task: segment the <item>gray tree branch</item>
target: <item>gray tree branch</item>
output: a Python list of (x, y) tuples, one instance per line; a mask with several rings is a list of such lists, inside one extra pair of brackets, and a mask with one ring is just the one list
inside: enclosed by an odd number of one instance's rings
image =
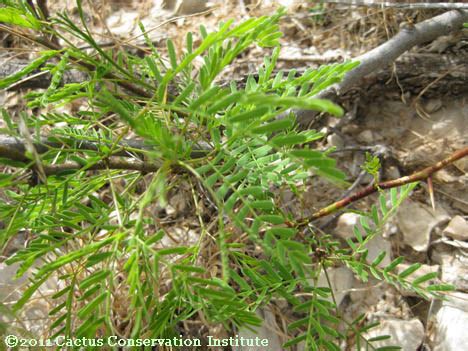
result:
[[(468, 21), (468, 11), (462, 11), (454, 10), (424, 21), (413, 26), (409, 25), (405, 27), (395, 36), (388, 41), (374, 49), (354, 59), (360, 62), (360, 65), (349, 72), (340, 83), (332, 87), (340, 96), (361, 80), (364, 76), (381, 69), (387, 66), (394, 61), (405, 52), (417, 45), (430, 42), (440, 36), (448, 34), (455, 30), (461, 30), (464, 22)], [(325, 94), (327, 92), (322, 92), (318, 95)]]
[[(468, 10), (452, 10), (419, 23), (413, 26), (409, 25), (405, 27), (396, 35), (388, 41), (368, 52), (354, 59), (355, 61), (359, 61), (360, 65), (347, 73), (342, 81), (318, 93), (316, 97), (336, 100), (338, 96), (342, 95), (355, 86), (360, 84), (364, 78), (370, 74), (380, 70), (392, 63), (400, 56), (414, 46), (433, 41), (437, 38), (455, 31), (460, 31), (463, 27), (463, 23), (468, 21)], [(307, 125), (317, 114), (311, 111), (297, 110), (296, 113), (301, 124)]]
[(388, 1), (362, 0), (321, 0), (320, 3), (329, 3), (346, 5), (353, 6), (372, 7), (387, 8), (410, 9), (468, 9), (468, 4), (463, 2), (415, 2), (411, 3), (407, 2), (400, 3), (393, 1), (392, 2)]
[[(38, 154), (43, 154), (53, 149), (72, 148), (73, 150), (92, 151), (99, 151), (101, 146), (105, 146), (110, 149), (114, 150), (109, 156), (98, 162), (94, 163), (85, 169), (91, 170), (114, 169), (131, 170), (135, 170), (143, 172), (155, 172), (160, 166), (158, 162), (151, 161), (144, 157), (149, 152), (154, 149), (143, 141), (128, 139), (115, 144), (89, 141), (79, 141), (68, 138), (59, 138), (41, 137), (39, 141), (34, 141), (33, 146)], [(0, 135), (0, 158), (4, 158), (10, 160), (29, 164), (33, 162), (26, 154), (27, 150), (26, 143), (22, 138)], [(49, 165), (43, 165), (45, 175), (57, 174), (64, 171), (77, 170), (82, 169), (83, 165), (73, 161), (69, 161), (61, 164)], [(192, 150), (191, 157), (196, 158), (204, 156), (210, 151), (210, 146), (200, 143)]]

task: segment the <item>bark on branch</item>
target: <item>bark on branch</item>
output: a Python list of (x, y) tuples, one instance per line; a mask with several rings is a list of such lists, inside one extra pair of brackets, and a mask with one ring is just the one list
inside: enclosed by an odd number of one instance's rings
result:
[[(71, 148), (79, 150), (98, 151), (104, 146), (108, 149), (112, 149), (112, 156), (132, 157), (137, 156), (143, 157), (155, 149), (152, 146), (142, 140), (129, 139), (125, 139), (115, 144), (110, 143), (81, 140), (76, 140), (70, 137), (64, 137), (60, 136), (49, 137), (43, 136), (37, 141), (33, 145), (35, 149), (39, 154), (43, 154), (52, 149)], [(8, 158), (12, 160), (21, 161), (27, 160), (25, 155), (26, 151), (25, 141), (20, 138), (8, 136), (0, 135), (0, 157)], [(191, 158), (197, 158), (205, 156), (211, 150), (211, 146), (206, 143), (200, 142), (193, 147)]]
[(310, 216), (307, 220), (314, 220), (329, 215), (338, 210), (350, 204), (366, 197), (376, 192), (380, 189), (388, 189), (419, 181), (427, 180), (429, 178), (436, 172), (446, 167), (454, 162), (467, 156), (468, 156), (468, 146), (455, 152), (445, 159), (435, 164), (413, 174), (396, 179), (378, 183), (378, 184), (371, 185), (356, 193), (321, 209)]
[[(432, 41), (440, 36), (448, 34), (455, 30), (460, 30), (464, 22), (468, 21), (468, 11), (458, 11), (454, 10), (424, 21), (413, 26), (409, 25), (405, 27), (395, 36), (388, 41), (374, 49), (354, 59), (361, 64), (348, 73), (340, 83), (333, 87), (337, 94), (341, 95), (357, 83), (365, 76), (369, 74), (385, 67), (394, 61), (401, 55), (416, 45)], [(327, 94), (324, 92), (318, 94)]]
[[(461, 30), (464, 22), (468, 22), (468, 10), (453, 10), (424, 21), (414, 25), (409, 25), (405, 27), (396, 35), (388, 41), (368, 52), (354, 59), (355, 61), (359, 61), (360, 65), (347, 73), (342, 81), (318, 93), (316, 97), (336, 100), (338, 96), (342, 95), (361, 82), (367, 76), (386, 67), (393, 62), (400, 56), (414, 46), (435, 40), (438, 36), (446, 35), (452, 32)], [(317, 115), (313, 111), (295, 110), (301, 124), (306, 125)]]
[(160, 164), (156, 162), (123, 159), (116, 157), (110, 157), (100, 161), (96, 162), (88, 166), (85, 166), (77, 162), (72, 161), (60, 164), (50, 165), (42, 165), (45, 175), (49, 176), (59, 174), (68, 171), (74, 171), (83, 169), (90, 170), (103, 170), (107, 169), (112, 170), (122, 170), (137, 171), (145, 173), (156, 172), (160, 168)]
[[(105, 146), (108, 148), (112, 148), (112, 144), (92, 141), (79, 141), (64, 137), (42, 137), (37, 141), (33, 145), (38, 154), (44, 154), (52, 149), (71, 148), (79, 150), (98, 151), (100, 150), (100, 146)], [(23, 162), (28, 160), (25, 154), (26, 152), (26, 148), (25, 141), (20, 138), (0, 135), (0, 157), (2, 157), (17, 161)], [(123, 140), (115, 145), (113, 149), (112, 156), (118, 156), (131, 157), (137, 155), (142, 156), (152, 149), (143, 141), (137, 140)]]
[(463, 2), (433, 2), (429, 3), (423, 2), (419, 2), (407, 3), (409, 2), (400, 3), (385, 1), (384, 2), (372, 0), (321, 0), (320, 3), (329, 3), (345, 5), (356, 7), (362, 6), (363, 7), (393, 8), (404, 9), (468, 9), (468, 4)]
[[(99, 151), (102, 146), (106, 147), (113, 150), (110, 154), (101, 161), (94, 163), (85, 169), (92, 170), (112, 169), (129, 170), (135, 170), (147, 173), (157, 171), (160, 165), (158, 162), (149, 161), (145, 157), (150, 151), (155, 149), (142, 141), (129, 139), (122, 141), (114, 145), (110, 143), (101, 143), (90, 141), (78, 141), (67, 138), (56, 138), (42, 137), (32, 145), (38, 154), (43, 154), (53, 149), (69, 148), (80, 151)], [(0, 157), (13, 161), (18, 161), (26, 164), (33, 162), (26, 155), (27, 149), (25, 141), (19, 138), (0, 135)], [(64, 171), (77, 170), (81, 169), (85, 166), (76, 162), (65, 162), (67, 163), (52, 165), (43, 165), (45, 175), (51, 175), (60, 173)], [(209, 145), (200, 143), (192, 150), (191, 157), (196, 158), (206, 156), (210, 149)], [(144, 160), (136, 158), (141, 156)]]

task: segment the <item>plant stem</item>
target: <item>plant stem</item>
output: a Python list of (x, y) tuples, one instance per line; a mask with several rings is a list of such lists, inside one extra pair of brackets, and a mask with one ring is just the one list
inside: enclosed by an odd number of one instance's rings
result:
[(442, 169), (456, 161), (465, 157), (468, 156), (468, 147), (465, 148), (458, 150), (443, 160), (438, 162), (435, 164), (413, 174), (392, 180), (382, 182), (371, 185), (358, 192), (353, 195), (343, 198), (343, 199), (329, 205), (312, 214), (313, 215), (307, 218), (309, 222), (328, 215), (356, 201), (366, 197), (376, 192), (380, 189), (388, 189), (419, 181), (428, 179), (432, 174)]

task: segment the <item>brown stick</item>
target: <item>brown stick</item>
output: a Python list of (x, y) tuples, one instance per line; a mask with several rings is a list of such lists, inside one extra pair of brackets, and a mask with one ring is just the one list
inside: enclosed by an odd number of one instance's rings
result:
[(368, 196), (376, 192), (380, 189), (388, 189), (419, 181), (428, 179), (432, 174), (442, 169), (455, 161), (468, 156), (468, 146), (455, 152), (445, 159), (435, 164), (413, 174), (409, 176), (405, 176), (400, 178), (383, 182), (369, 186), (360, 191), (355, 194), (345, 198), (325, 207), (314, 213), (307, 219), (310, 221), (326, 216), (358, 200)]

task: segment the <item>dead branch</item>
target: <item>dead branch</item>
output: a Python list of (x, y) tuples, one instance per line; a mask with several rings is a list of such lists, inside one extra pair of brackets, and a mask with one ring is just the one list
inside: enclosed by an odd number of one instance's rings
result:
[[(360, 56), (353, 60), (359, 61), (360, 65), (347, 73), (342, 81), (318, 93), (316, 97), (336, 100), (339, 96), (344, 94), (354, 86), (359, 85), (365, 77), (386, 67), (394, 61), (405, 52), (415, 46), (432, 41), (438, 37), (456, 31), (461, 30), (464, 22), (468, 22), (468, 10), (453, 10), (414, 25), (410, 25), (403, 27), (401, 31), (387, 42)], [(313, 111), (295, 110), (301, 124), (306, 125), (317, 115)]]
[[(91, 151), (100, 151), (104, 146), (108, 150), (112, 150), (109, 156), (130, 157), (146, 157), (150, 152), (155, 150), (155, 148), (141, 140), (129, 139), (125, 139), (115, 144), (108, 142), (100, 142), (80, 140), (78, 141), (70, 137), (50, 137), (42, 136), (32, 144), (38, 154), (43, 154), (54, 149), (65, 149), (69, 148), (74, 150)], [(0, 157), (15, 161), (24, 162), (29, 162), (30, 160), (26, 155), (26, 143), (22, 138), (0, 135)], [(191, 158), (197, 158), (205, 156), (212, 148), (208, 145), (201, 142), (194, 146), (191, 154)]]
[[(468, 22), (468, 10), (453, 10), (414, 25), (409, 25), (405, 27), (394, 37), (378, 47), (354, 59), (361, 64), (348, 73), (342, 81), (320, 92), (316, 97), (335, 100), (355, 86), (359, 85), (366, 77), (379, 71), (391, 64), (401, 55), (416, 45), (432, 41), (438, 37), (461, 29), (464, 22)], [(48, 73), (25, 78), (21, 82), (14, 85), (15, 88), (28, 87), (26, 88), (38, 87), (43, 88), (49, 85), (51, 77)], [(6, 62), (0, 68), (0, 78), (6, 77), (19, 70), (26, 63)], [(109, 79), (117, 80), (121, 86), (142, 96), (149, 97), (149, 93), (144, 90), (114, 76), (108, 76)], [(317, 115), (312, 111), (296, 110), (300, 124), (306, 125)], [(64, 82), (79, 82), (85, 80), (86, 73), (74, 70), (64, 77)], [(55, 44), (42, 39), (41, 44), (49, 48), (58, 49)], [(95, 69), (87, 64), (79, 63), (87, 70), (91, 71)]]
[(467, 156), (468, 156), (468, 146), (455, 152), (445, 159), (435, 164), (413, 174), (396, 179), (378, 183), (379, 184), (374, 184), (367, 187), (353, 195), (344, 198), (332, 204), (325, 207), (314, 213), (309, 217), (307, 219), (308, 221), (317, 219), (331, 214), (340, 209), (345, 207), (350, 204), (366, 197), (376, 192), (380, 189), (388, 189), (397, 187), (414, 182), (426, 180), (432, 176), (436, 172), (446, 167), (454, 162)]
[(468, 9), (468, 3), (458, 2), (451, 3), (445, 2), (430, 2), (432, 3), (420, 2), (410, 3), (406, 2), (402, 3), (392, 2), (384, 1), (386, 2), (378, 2), (374, 0), (321, 0), (320, 3), (330, 3), (335, 4), (346, 5), (354, 7), (371, 7), (386, 8), (409, 9)]
[[(47, 176), (61, 173), (67, 171), (84, 169), (89, 170), (118, 169), (121, 170), (134, 170), (147, 173), (156, 171), (160, 168), (160, 163), (149, 161), (144, 161), (136, 159), (126, 159), (114, 156), (110, 156), (89, 165), (83, 165), (77, 162), (73, 161), (52, 165), (42, 165), (44, 172)], [(17, 138), (0, 136), (0, 157), (13, 161), (17, 161), (28, 164), (32, 164), (34, 162), (26, 156), (26, 147), (25, 143)], [(52, 148), (59, 147), (62, 143), (47, 140), (45, 137), (41, 142), (37, 142), (33, 144), (38, 153), (45, 153)], [(98, 144), (90, 142), (84, 142), (77, 145), (77, 149), (88, 150), (98, 150)], [(127, 151), (121, 149), (127, 146), (127, 144), (122, 143), (118, 150), (114, 155), (127, 156), (131, 154)], [(132, 145), (139, 142), (132, 141)], [(143, 144), (141, 146), (147, 148)]]
[[(103, 76), (108, 80), (116, 82), (119, 86), (136, 95), (141, 97), (150, 98), (152, 97), (152, 93), (147, 90), (154, 90), (154, 87), (150, 86), (143, 88), (134, 84), (123, 77), (120, 77), (112, 73), (107, 73)], [(0, 29), (9, 33), (27, 40), (32, 43), (40, 45), (48, 49), (55, 50), (59, 51), (63, 49), (60, 45), (49, 39), (41, 37), (31, 37), (5, 25), (0, 24)], [(78, 66), (84, 70), (89, 72), (93, 72), (97, 69), (94, 65), (80, 60), (70, 58), (70, 61), (74, 62)]]
[(47, 176), (59, 174), (68, 171), (72, 171), (84, 169), (87, 170), (103, 170), (107, 169), (112, 170), (120, 170), (137, 171), (145, 173), (156, 172), (160, 167), (160, 163), (146, 161), (122, 159), (115, 157), (110, 157), (100, 161), (99, 161), (90, 165), (83, 165), (77, 162), (72, 161), (60, 164), (50, 165), (43, 165), (44, 172)]
[[(361, 64), (346, 74), (343, 80), (331, 88), (336, 91), (337, 95), (341, 95), (361, 80), (366, 75), (381, 69), (385, 67), (394, 61), (405, 52), (415, 46), (423, 43), (430, 42), (440, 36), (448, 34), (455, 30), (461, 30), (463, 23), (468, 21), (468, 11), (460, 11), (454, 10), (432, 18), (417, 24), (413, 26), (409, 25), (405, 27), (395, 36), (388, 41), (376, 48), (356, 58), (355, 61), (359, 61)], [(327, 92), (322, 92), (318, 95), (325, 94)]]
[[(99, 151), (101, 146), (105, 146), (108, 148), (112, 148), (112, 144), (108, 143), (89, 141), (79, 141), (66, 137), (55, 137), (53, 138), (44, 136), (35, 141), (33, 145), (38, 154), (43, 154), (53, 149), (71, 148), (77, 150)], [(0, 135), (0, 157), (2, 157), (21, 162), (29, 160), (25, 155), (26, 151), (26, 146), (24, 141), (20, 138)], [(113, 156), (126, 156), (130, 157), (135, 155), (142, 156), (146, 152), (151, 148), (142, 141), (136, 140), (124, 140), (115, 145), (114, 150), (112, 153)]]

